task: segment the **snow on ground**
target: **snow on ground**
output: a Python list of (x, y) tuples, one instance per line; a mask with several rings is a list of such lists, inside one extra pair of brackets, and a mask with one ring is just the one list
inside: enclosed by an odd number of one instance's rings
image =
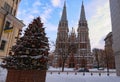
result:
[[(94, 69), (89, 69), (90, 72), (103, 72), (101, 73), (106, 72), (107, 72), (107, 69), (101, 70), (96, 69), (98, 68), (92, 68)], [(57, 68), (49, 67), (48, 71), (62, 71), (62, 68)], [(74, 72), (78, 71), (74, 68), (64, 68), (64, 71), (76, 71)], [(109, 72), (115, 73), (117, 71), (114, 69), (109, 69)]]
[[(114, 73), (110, 73), (109, 77), (108, 75), (107, 77), (107, 73), (101, 73), (101, 75), (98, 74), (100, 73), (93, 73), (93, 75), (91, 75), (91, 72), (87, 73), (85, 73), (85, 75), (81, 72), (76, 72), (72, 71), (75, 69), (69, 69), (65, 68), (65, 70), (66, 72), (55, 72), (55, 69), (57, 71), (61, 71), (61, 68), (52, 68), (52, 67), (48, 70), (46, 78), (46, 82), (120, 82), (120, 77), (116, 76), (116, 74)], [(5, 82), (6, 77), (7, 73), (7, 70), (0, 68), (0, 82)], [(68, 70), (70, 72), (67, 72)]]
[(100, 77), (98, 73), (94, 74), (93, 73), (92, 77), (90, 73), (85, 73), (85, 75), (82, 74), (84, 73), (77, 73), (77, 75), (74, 74), (76, 73), (67, 73), (69, 74), (65, 73), (63, 73), (57, 74), (59, 73), (54, 73), (50, 74), (52, 73), (47, 73), (46, 82), (120, 82), (120, 77), (117, 77), (116, 74), (112, 74), (109, 76), (106, 75), (106, 72), (105, 74), (101, 74), (101, 75)]
[(6, 76), (7, 74), (7, 70), (2, 68), (0, 68), (0, 82), (5, 82)]
[[(113, 69), (112, 71), (110, 68), (110, 72), (113, 72), (108, 76), (107, 77), (107, 73), (103, 73), (107, 71), (106, 69), (104, 70), (90, 69), (89, 68), (90, 72), (89, 73), (85, 73), (85, 76), (83, 72), (75, 72), (78, 71), (72, 68), (65, 68), (64, 71), (66, 72), (61, 72), (62, 68), (57, 68), (49, 67), (46, 77), (46, 82), (120, 82), (120, 77), (116, 76), (116, 70)], [(5, 82), (6, 77), (7, 73), (7, 70), (2, 68), (0, 68), (0, 82)], [(101, 76), (99, 72), (103, 72), (101, 74)], [(91, 71), (93, 74), (94, 75), (91, 75)]]
[[(61, 71), (63, 69), (61, 68), (54, 68), (50, 66), (48, 70), (49, 71)], [(74, 68), (64, 68), (64, 71), (75, 71)]]

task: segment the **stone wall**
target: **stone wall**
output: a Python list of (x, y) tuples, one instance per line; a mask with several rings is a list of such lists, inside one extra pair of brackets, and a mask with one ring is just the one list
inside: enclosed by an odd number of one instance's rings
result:
[(109, 0), (110, 2), (110, 6), (111, 16), (112, 26), (113, 40), (113, 49), (115, 57), (115, 61), (117, 73), (118, 76), (120, 76), (120, 0)]

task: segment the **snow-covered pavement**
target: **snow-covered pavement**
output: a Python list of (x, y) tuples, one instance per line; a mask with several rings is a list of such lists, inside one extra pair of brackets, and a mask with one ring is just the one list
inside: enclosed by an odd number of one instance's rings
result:
[[(70, 72), (50, 72), (53, 71), (60, 71), (61, 69), (60, 68), (54, 69), (55, 68), (50, 68), (47, 73), (46, 78), (46, 82), (120, 82), (120, 77), (116, 76), (116, 74), (114, 73), (110, 73), (109, 77), (108, 75), (107, 77), (107, 73), (101, 73), (101, 75), (98, 74), (100, 73), (93, 73), (93, 75), (91, 75), (91, 72), (87, 73), (85, 73), (85, 75), (81, 72), (73, 72), (72, 73), (73, 69), (66, 69), (65, 67), (65, 71), (72, 71)], [(5, 82), (6, 77), (7, 73), (7, 70), (2, 68), (0, 68), (0, 82)]]
[[(116, 76), (116, 74), (114, 73), (110, 73), (110, 74), (108, 77), (106, 73), (101, 73), (101, 77), (99, 74), (100, 73), (93, 73), (93, 75), (90, 74), (92, 73), (85, 73), (85, 74), (84, 76), (82, 72), (78, 72), (77, 74), (74, 72), (47, 72), (46, 81), (47, 82), (120, 82), (120, 77)], [(0, 68), (0, 82), (5, 82), (6, 77), (7, 73), (8, 72), (4, 69)], [(48, 70), (50, 71), (54, 70), (52, 69), (53, 70)], [(67, 70), (66, 68), (65, 70)], [(70, 70), (69, 68), (68, 70)]]
[(108, 75), (105, 73), (101, 74), (101, 75), (100, 77), (98, 73), (96, 73), (91, 76), (91, 74), (89, 73), (85, 73), (85, 75), (82, 74), (84, 73), (78, 73), (76, 74), (72, 72), (67, 74), (68, 73), (60, 73), (60, 74), (56, 72), (53, 72), (52, 75), (51, 72), (47, 73), (46, 82), (120, 82), (120, 77), (117, 77), (115, 73), (110, 74), (110, 76), (106, 76)]
[(0, 82), (5, 82), (6, 76), (7, 74), (7, 70), (2, 68), (0, 68)]

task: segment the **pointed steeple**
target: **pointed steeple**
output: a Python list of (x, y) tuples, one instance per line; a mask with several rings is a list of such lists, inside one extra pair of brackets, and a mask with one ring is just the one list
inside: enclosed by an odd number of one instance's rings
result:
[(61, 18), (61, 21), (67, 21), (67, 17), (66, 6), (66, 2), (65, 0), (63, 10)]
[(75, 30), (72, 26), (71, 36), (76, 36), (75, 31)]
[(82, 0), (81, 12), (80, 17), (80, 21), (86, 21), (86, 19), (84, 7), (83, 1)]
[(72, 27), (71, 35), (72, 33), (75, 34), (75, 29)]

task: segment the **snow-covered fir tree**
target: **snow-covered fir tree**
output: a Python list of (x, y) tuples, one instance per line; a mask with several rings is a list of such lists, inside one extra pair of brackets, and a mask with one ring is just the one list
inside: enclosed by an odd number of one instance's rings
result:
[(40, 17), (37, 17), (37, 18), (33, 20), (33, 21), (28, 27), (25, 31), (24, 37), (23, 35), (21, 38), (17, 39), (16, 45), (12, 47), (10, 53), (9, 51), (9, 56), (3, 59), (3, 62), (1, 66), (8, 69), (12, 69), (27, 70), (34, 69), (41, 70), (45, 70), (47, 69), (48, 53), (49, 49), (48, 38), (46, 37), (45, 28), (43, 27), (43, 23), (41, 21)]

